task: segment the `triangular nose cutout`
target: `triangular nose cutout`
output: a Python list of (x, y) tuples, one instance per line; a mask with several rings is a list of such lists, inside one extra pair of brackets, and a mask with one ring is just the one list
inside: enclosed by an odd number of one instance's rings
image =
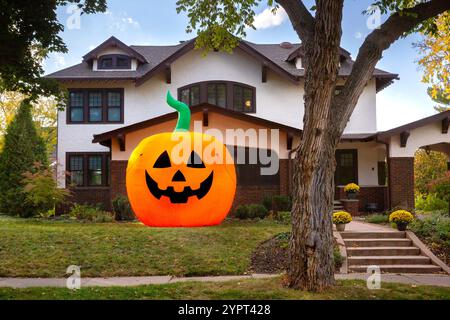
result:
[(183, 181), (185, 182), (186, 180), (184, 176), (180, 170), (178, 170), (175, 174), (172, 179), (173, 182), (179, 182)]

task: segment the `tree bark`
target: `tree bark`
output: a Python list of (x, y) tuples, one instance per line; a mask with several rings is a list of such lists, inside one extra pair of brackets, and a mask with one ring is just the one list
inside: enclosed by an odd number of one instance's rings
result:
[(339, 51), (340, 47), (343, 0), (318, 0), (313, 34), (309, 41), (305, 43), (305, 109), (303, 137), (296, 156), (294, 167), (294, 178), (292, 218), (292, 232), (290, 246), (290, 266), (288, 272), (288, 283), (290, 287), (313, 291), (321, 291), (334, 284), (332, 217), (332, 208), (334, 191), (333, 180), (335, 164), (334, 155), (336, 144), (335, 140), (329, 133), (329, 125), (334, 123), (328, 119), (337, 78), (339, 63)]
[(290, 261), (288, 273), (288, 285), (293, 288), (314, 291), (321, 291), (334, 284), (332, 213), (334, 191), (335, 151), (341, 136), (365, 86), (372, 77), (375, 66), (381, 58), (383, 51), (406, 32), (410, 31), (422, 21), (450, 9), (450, 0), (434, 0), (419, 4), (412, 8), (403, 10), (402, 14), (395, 13), (379, 28), (369, 35), (360, 49), (352, 71), (339, 95), (334, 95), (339, 65), (343, 0), (316, 0), (316, 16), (312, 17), (301, 0), (276, 0), (286, 10), (295, 30), (304, 44), (305, 84), (305, 110), (303, 134), (294, 162), (292, 223), (292, 232), (290, 244)]

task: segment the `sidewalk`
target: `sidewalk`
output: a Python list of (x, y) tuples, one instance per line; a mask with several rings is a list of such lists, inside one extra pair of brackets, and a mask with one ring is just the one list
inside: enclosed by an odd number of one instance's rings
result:
[[(120, 287), (127, 286), (154, 285), (166, 284), (189, 281), (208, 282), (216, 282), (233, 281), (249, 279), (259, 279), (275, 277), (280, 275), (266, 274), (251, 274), (253, 275), (231, 276), (191, 277), (181, 278), (166, 276), (132, 277), (93, 278), (82, 278), (82, 287), (109, 287), (116, 286)], [(381, 282), (389, 282), (419, 285), (429, 285), (446, 287), (450, 287), (450, 276), (435, 274), (381, 274)], [(19, 288), (42, 287), (66, 287), (66, 278), (0, 278), (0, 287)], [(335, 274), (336, 280), (366, 280), (369, 274), (351, 273), (349, 274)]]

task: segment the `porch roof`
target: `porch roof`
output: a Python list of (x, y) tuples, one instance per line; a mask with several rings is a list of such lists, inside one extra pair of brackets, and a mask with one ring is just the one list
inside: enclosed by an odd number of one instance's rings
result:
[[(302, 133), (301, 129), (290, 126), (261, 118), (248, 114), (227, 109), (206, 103), (204, 103), (190, 108), (192, 114), (203, 112), (206, 117), (208, 112), (212, 112), (220, 114), (257, 125), (273, 129), (279, 129), (289, 133), (289, 134), (298, 136)], [(104, 144), (112, 138), (145, 128), (178, 118), (178, 112), (172, 112), (160, 116), (126, 126), (99, 134), (95, 135), (92, 141), (94, 143)]]

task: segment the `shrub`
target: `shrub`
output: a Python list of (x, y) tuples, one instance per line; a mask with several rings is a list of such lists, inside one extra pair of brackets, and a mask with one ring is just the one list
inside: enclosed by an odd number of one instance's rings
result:
[(290, 211), (292, 207), (292, 202), (290, 198), (290, 197), (283, 195), (276, 195), (274, 196), (273, 197), (273, 210), (278, 212), (281, 211)]
[(267, 216), (268, 212), (268, 211), (263, 205), (259, 204), (249, 204), (248, 207), (248, 213), (250, 218), (258, 218), (263, 219)]
[(54, 210), (55, 206), (62, 203), (70, 193), (67, 189), (58, 188), (52, 172), (49, 168), (44, 168), (41, 164), (37, 163), (33, 166), (32, 170), (23, 174), (24, 178), (22, 181), (24, 185), (23, 192), (25, 195), (25, 203), (29, 209), (30, 215), (35, 215), (42, 214), (45, 216), (49, 211)]
[(114, 215), (115, 220), (118, 221), (130, 221), (135, 220), (135, 216), (132, 209), (128, 199), (125, 195), (121, 195), (119, 196), (118, 196), (112, 200), (112, 204)]
[(380, 214), (372, 214), (365, 217), (365, 221), (376, 224), (388, 223), (389, 221), (389, 217), (388, 215)]
[(333, 223), (336, 224), (346, 224), (352, 221), (352, 217), (351, 217), (350, 213), (349, 213), (345, 211), (339, 211), (334, 213), (333, 214)]
[(415, 208), (418, 210), (426, 211), (427, 212), (439, 210), (444, 210), (448, 208), (448, 202), (438, 197), (435, 193), (430, 193), (432, 194), (424, 195), (420, 194), (416, 196), (415, 201)]
[(272, 210), (273, 198), (273, 196), (271, 195), (264, 195), (262, 200), (262, 204), (268, 211)]
[(279, 211), (276, 216), (276, 220), (282, 222), (284, 224), (290, 224), (291, 222), (291, 212), (289, 211)]
[(350, 183), (344, 186), (344, 192), (349, 193), (355, 193), (360, 191), (360, 187), (356, 184), (354, 183)]
[(450, 171), (447, 171), (443, 177), (430, 182), (429, 187), (430, 191), (436, 193), (437, 197), (447, 202), (447, 203), (450, 202)]
[(344, 259), (340, 252), (339, 247), (338, 245), (335, 245), (333, 249), (333, 259), (334, 263), (335, 271), (339, 271), (343, 263)]
[(436, 243), (450, 247), (450, 217), (447, 216), (445, 212), (434, 212), (428, 215), (420, 217), (411, 222), (410, 227), (411, 230), (421, 237), (426, 238)]
[(413, 215), (409, 212), (405, 210), (397, 210), (389, 215), (389, 222), (400, 223), (409, 223), (414, 219)]
[(235, 212), (235, 216), (240, 219), (248, 219), (259, 218), (263, 219), (267, 216), (268, 212), (268, 210), (261, 204), (249, 204), (247, 205), (241, 205), (237, 207)]
[(72, 208), (69, 214), (70, 216), (75, 218), (78, 220), (93, 222), (109, 222), (113, 221), (113, 215), (110, 213), (102, 210), (97, 206), (93, 206), (85, 204), (75, 204)]
[(40, 162), (45, 168), (48, 164), (48, 160), (46, 147), (44, 141), (38, 134), (32, 119), (31, 110), (32, 106), (26, 99), (19, 107), (14, 118), (8, 126), (4, 138), (4, 145), (0, 155), (0, 212), (10, 215), (18, 215), (22, 217), (30, 217), (36, 214), (33, 208), (25, 201), (26, 195), (23, 191), (24, 186), (23, 178), (23, 174), (28, 171), (32, 170), (35, 163)]

